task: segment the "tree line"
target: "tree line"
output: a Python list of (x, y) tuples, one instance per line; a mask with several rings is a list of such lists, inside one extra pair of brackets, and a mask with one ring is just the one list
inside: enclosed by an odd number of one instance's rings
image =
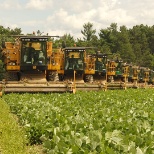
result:
[[(76, 45), (76, 46), (95, 47), (101, 52), (107, 54), (112, 54), (112, 58), (118, 58), (123, 60), (124, 62), (131, 63), (134, 65), (142, 66), (147, 67), (154, 70), (154, 25), (152, 26), (142, 25), (144, 24), (133, 26), (132, 28), (128, 28), (125, 26), (118, 26), (117, 23), (111, 23), (109, 27), (105, 28), (101, 28), (97, 34), (95, 29), (93, 23), (88, 22), (83, 25), (83, 29), (81, 31), (82, 36), (83, 34), (83, 38), (79, 38), (75, 39), (71, 34), (67, 33), (63, 35), (60, 39), (52, 39), (53, 43), (54, 43), (54, 47), (59, 47), (65, 44), (68, 47)], [(2, 41), (13, 41), (12, 37), (9, 36), (14, 35), (22, 35), (22, 31), (21, 28), (17, 28), (13, 29), (9, 28), (10, 27), (5, 28), (2, 26), (0, 26), (0, 46)], [(42, 33), (38, 29), (37, 34), (37, 35), (41, 35)], [(26, 35), (30, 35), (32, 34), (28, 34)]]

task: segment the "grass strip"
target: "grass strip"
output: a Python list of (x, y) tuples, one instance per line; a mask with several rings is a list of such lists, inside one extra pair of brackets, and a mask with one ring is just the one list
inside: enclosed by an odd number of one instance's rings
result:
[(26, 140), (24, 136), (24, 133), (21, 127), (18, 125), (17, 118), (16, 116), (10, 113), (10, 109), (8, 105), (2, 100), (0, 100), (0, 154), (26, 154)]

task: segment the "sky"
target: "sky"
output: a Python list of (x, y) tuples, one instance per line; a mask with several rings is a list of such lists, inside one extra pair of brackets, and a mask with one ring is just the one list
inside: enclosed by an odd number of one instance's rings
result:
[(62, 36), (65, 34), (69, 34), (75, 38), (83, 38), (81, 31), (83, 29), (83, 25), (89, 22), (93, 24), (93, 29), (97, 29), (96, 30), (97, 35), (100, 31), (100, 30), (105, 28), (110, 27), (111, 23), (117, 23), (118, 27), (124, 25), (128, 28), (132, 28), (133, 26), (142, 24), (150, 26), (154, 25), (154, 0), (0, 0), (0, 25), (6, 28), (9, 27), (12, 29), (17, 28), (21, 28), (23, 34), (32, 33), (33, 31), (37, 32), (39, 29), (42, 34), (57, 35)]

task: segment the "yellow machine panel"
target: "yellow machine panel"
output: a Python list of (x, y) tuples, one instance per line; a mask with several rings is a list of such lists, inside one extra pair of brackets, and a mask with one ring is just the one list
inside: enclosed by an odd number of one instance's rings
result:
[(20, 69), (19, 62), (20, 55), (19, 50), (19, 45), (13, 44), (15, 43), (7, 42), (5, 44), (6, 48), (2, 51), (2, 58), (5, 60), (3, 60), (5, 65), (7, 66), (6, 69), (11, 70), (13, 69), (18, 70)]
[(9, 71), (13, 71), (11, 70), (15, 71), (13, 70), (19, 71), (20, 70), (20, 66), (13, 66), (11, 65), (9, 66), (10, 65), (6, 66), (6, 70)]
[(115, 74), (115, 67), (116, 69), (115, 62), (113, 61), (108, 61), (107, 66), (107, 75), (110, 76), (114, 76)]
[(85, 59), (84, 58), (85, 62), (85, 71), (84, 69), (85, 74), (95, 74), (95, 58), (91, 56), (87, 55)]
[(52, 42), (47, 42), (47, 57), (50, 57), (52, 53)]
[(64, 55), (62, 51), (60, 50), (62, 49), (53, 49), (52, 52), (51, 57), (50, 55), (48, 66), (48, 70), (58, 70), (56, 71), (61, 70), (64, 68), (63, 62), (64, 64)]

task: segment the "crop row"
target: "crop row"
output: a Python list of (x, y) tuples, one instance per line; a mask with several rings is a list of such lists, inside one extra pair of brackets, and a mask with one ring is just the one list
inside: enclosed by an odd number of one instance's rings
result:
[(66, 153), (93, 154), (97, 153), (108, 154), (130, 153), (135, 154), (150, 154), (154, 153), (154, 90), (150, 89), (130, 90), (124, 91), (88, 92), (78, 92), (74, 95), (69, 93), (61, 94), (14, 94), (4, 95), (3, 98), (10, 106), (12, 112), (18, 115), (20, 124), (23, 125), (27, 133), (27, 136), (31, 144), (38, 144), (43, 143), (45, 151), (48, 153)]

